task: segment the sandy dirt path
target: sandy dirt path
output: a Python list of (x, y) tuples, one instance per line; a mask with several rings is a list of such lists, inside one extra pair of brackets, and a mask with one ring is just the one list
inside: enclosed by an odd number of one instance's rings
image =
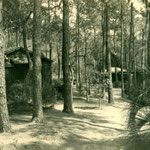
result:
[(13, 133), (5, 134), (0, 134), (0, 150), (126, 150), (124, 143), (124, 138), (128, 133), (127, 128), (126, 130), (128, 107), (128, 103), (120, 99), (116, 99), (115, 103), (110, 105), (105, 102), (104, 101), (99, 110), (97, 102), (90, 102), (88, 103), (83, 100), (74, 100), (74, 108), (75, 114), (70, 114), (62, 113), (62, 106), (63, 108), (62, 102), (57, 102), (54, 109), (50, 110), (46, 110), (44, 114), (45, 118), (45, 122), (40, 124), (30, 123), (31, 115), (15, 115), (11, 116), (11, 121)]

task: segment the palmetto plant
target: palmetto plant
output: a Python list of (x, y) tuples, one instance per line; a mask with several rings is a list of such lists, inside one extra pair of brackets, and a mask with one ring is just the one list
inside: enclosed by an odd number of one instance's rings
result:
[(129, 111), (129, 119), (128, 126), (130, 130), (130, 135), (128, 139), (130, 141), (129, 148), (131, 150), (149, 150), (150, 140), (150, 79), (149, 81), (150, 75), (150, 70), (149, 68), (145, 68), (143, 72), (144, 76), (143, 80), (143, 84), (141, 83), (142, 86), (139, 86), (139, 88), (135, 88), (134, 92), (134, 96), (131, 102), (130, 108)]

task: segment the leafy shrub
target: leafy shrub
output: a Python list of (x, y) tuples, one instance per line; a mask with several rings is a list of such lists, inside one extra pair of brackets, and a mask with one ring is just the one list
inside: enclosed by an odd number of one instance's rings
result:
[(114, 88), (121, 88), (121, 82), (117, 81), (119, 82), (115, 81), (113, 85)]
[(52, 86), (54, 90), (56, 95), (56, 99), (58, 100), (62, 100), (63, 98), (63, 80), (62, 79), (58, 80), (59, 79), (55, 80), (57, 79), (53, 80), (53, 85)]
[(31, 100), (32, 96), (32, 92), (30, 87), (28, 87), (28, 88), (24, 85), (22, 80), (19, 81), (19, 80), (16, 81), (11, 83), (7, 83), (6, 87), (7, 97), (8, 103), (18, 103), (29, 102)]
[(29, 113), (29, 107), (30, 108), (32, 107), (28, 105), (32, 105), (32, 94), (31, 87), (28, 87), (28, 89), (25, 87), (22, 80), (17, 80), (17, 81), (9, 83), (6, 84), (7, 100), (8, 104), (8, 108), (9, 112), (18, 112), (20, 111), (27, 110), (27, 108)]

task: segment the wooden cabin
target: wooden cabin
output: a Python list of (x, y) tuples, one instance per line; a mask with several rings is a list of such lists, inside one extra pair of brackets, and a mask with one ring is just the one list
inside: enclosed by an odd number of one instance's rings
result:
[[(6, 89), (10, 88), (12, 84), (13, 84), (16, 82), (20, 82), (24, 83), (24, 81), (26, 77), (29, 70), (29, 64), (27, 58), (26, 52), (23, 47), (19, 47), (15, 48), (7, 49), (5, 52), (5, 65), (6, 83)], [(41, 53), (42, 71), (42, 89), (43, 87), (42, 95), (44, 99), (49, 99), (50, 97), (50, 93), (48, 90), (50, 86), (49, 81), (50, 64), (52, 63), (49, 59), (45, 57), (43, 53)], [(33, 56), (33, 52), (29, 50), (28, 51), (31, 58), (31, 60)], [(30, 81), (31, 83), (33, 82), (31, 81)]]

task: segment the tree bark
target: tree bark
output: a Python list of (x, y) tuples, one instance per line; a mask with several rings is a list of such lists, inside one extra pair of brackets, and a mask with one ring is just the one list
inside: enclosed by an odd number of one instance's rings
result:
[(7, 38), (8, 36), (7, 43), (7, 48), (11, 47), (10, 46), (10, 32), (8, 28), (7, 32), (8, 30)]
[[(103, 83), (105, 79), (104, 73), (105, 75), (105, 63), (106, 65), (105, 61), (107, 60), (105, 60), (106, 56), (106, 49), (105, 45), (106, 41), (105, 42), (106, 38), (105, 30), (105, 26), (106, 22), (105, 24), (106, 19), (105, 14), (105, 10), (103, 6), (102, 20), (102, 40), (103, 38), (102, 43), (102, 71)], [(105, 86), (102, 87), (103, 99), (105, 99)]]
[(148, 53), (147, 58), (147, 64), (149, 68), (150, 66), (150, 10), (148, 13), (148, 34), (147, 47), (147, 55)]
[(70, 41), (70, 37), (69, 20), (69, 4), (68, 0), (63, 0), (63, 39), (62, 56), (62, 62), (63, 74), (64, 90), (64, 105), (63, 112), (69, 113), (73, 113), (72, 102), (71, 81), (70, 71), (69, 64), (70, 63), (69, 60)]
[(18, 32), (18, 28), (17, 26), (15, 30), (16, 40), (16, 47), (18, 47), (19, 43), (19, 37), (17, 36), (19, 36)]
[[(58, 69), (57, 69), (57, 77), (58, 77), (58, 81), (61, 78), (61, 56), (60, 56), (60, 51), (59, 51), (59, 43), (62, 43), (60, 42), (60, 38), (58, 36), (59, 33), (57, 33), (55, 34), (55, 46), (56, 46), (56, 52), (57, 52), (57, 64), (58, 64)], [(55, 13), (54, 13), (54, 16), (55, 16), (55, 21), (57, 22), (57, 19), (56, 19), (56, 8), (55, 8), (55, 11), (54, 11)], [(51, 65), (51, 67), (53, 66)], [(52, 71), (50, 71), (52, 73)], [(49, 1), (49, 0), (48, 0)], [(49, 5), (49, 4), (48, 5)], [(50, 6), (49, 6), (50, 7)], [(50, 36), (49, 36), (50, 37)], [(58, 38), (57, 37), (58, 37)], [(51, 58), (52, 59), (52, 58)], [(52, 77), (52, 76), (51, 77)]]
[(42, 82), (41, 75), (41, 0), (34, 0), (34, 8), (33, 25), (33, 115), (32, 119), (37, 122), (41, 122), (43, 121), (43, 117), (42, 100), (42, 87), (41, 80)]
[(88, 86), (88, 80), (87, 67), (87, 41), (86, 37), (87, 39), (86, 35), (86, 31), (84, 26), (84, 40), (85, 48), (84, 46), (85, 50), (84, 62), (85, 66), (85, 77), (86, 91), (86, 101), (89, 102), (89, 96), (88, 93), (89, 95)]
[[(145, 53), (146, 49), (143, 49), (142, 53), (142, 57), (141, 55), (142, 59), (141, 65), (142, 71), (142, 88), (144, 91), (145, 87)], [(142, 32), (142, 45), (145, 46), (144, 40), (145, 38), (144, 39), (145, 35), (144, 37), (145, 31), (147, 29), (143, 29)]]
[[(49, 56), (51, 63), (52, 61), (52, 49), (51, 36), (51, 22), (50, 9), (50, 0), (48, 0), (48, 13), (49, 11), (48, 20), (48, 24), (49, 28), (48, 32), (48, 36), (49, 50)], [(52, 62), (50, 65), (50, 85), (52, 85)]]
[(150, 31), (149, 33), (150, 29), (150, 22), (149, 24), (150, 20), (149, 22), (150, 15), (149, 8), (149, 4), (148, 0), (145, 0), (146, 12), (146, 16), (145, 31), (145, 38), (146, 42), (145, 46), (146, 44), (145, 58), (145, 65), (148, 66), (149, 61), (148, 63), (149, 59), (148, 61), (149, 53), (148, 55), (149, 51), (148, 53), (150, 44), (149, 40), (150, 38)]
[(77, 69), (77, 83), (78, 81), (77, 85), (78, 84), (77, 86), (81, 92), (81, 73), (80, 58), (80, 51), (79, 53), (80, 45), (80, 23), (79, 25), (80, 21), (80, 13), (79, 8), (80, 10), (79, 5), (79, 0), (77, 0), (76, 6), (77, 8), (76, 7), (77, 11), (77, 16), (76, 17), (77, 21), (76, 19), (77, 33), (77, 41), (76, 45), (77, 43), (77, 48), (76, 52), (77, 56), (77, 67), (76, 65)]
[(124, 90), (124, 75), (123, 71), (124, 67), (124, 43), (123, 30), (123, 5), (121, 2), (121, 93), (123, 98), (125, 93)]
[(112, 79), (111, 64), (111, 52), (109, 46), (109, 20), (108, 7), (106, 3), (106, 44), (107, 58), (107, 64), (108, 78), (109, 81), (108, 86), (108, 103), (113, 103), (113, 92)]
[(133, 78), (133, 82), (135, 89), (137, 85), (137, 80), (136, 67), (136, 59), (135, 50), (135, 46), (134, 33), (134, 16), (133, 18), (133, 27), (132, 40), (133, 56), (133, 73), (134, 71)]
[(23, 43), (26, 54), (29, 65), (29, 75), (30, 73), (30, 72), (33, 68), (33, 64), (29, 53), (27, 45), (27, 41), (26, 28), (26, 22), (22, 24), (24, 25), (22, 27), (23, 31), (22, 33), (23, 39)]
[(60, 52), (59, 51), (58, 44), (56, 47), (57, 52), (57, 56), (58, 68), (58, 79), (60, 79), (61, 67)]
[[(117, 66), (117, 62), (116, 60), (115, 69), (115, 76), (116, 84), (118, 87), (118, 77)], [(114, 51), (116, 54), (116, 29), (114, 27)]]
[(78, 34), (79, 28), (79, 4), (78, 0), (76, 0), (76, 12), (77, 10), (76, 17), (76, 34), (77, 38), (76, 36), (75, 49), (75, 54), (76, 68), (76, 88), (79, 88), (79, 80), (78, 82), (79, 78), (78, 67), (79, 66), (78, 61), (78, 54), (79, 40)]
[(6, 93), (5, 76), (5, 68), (4, 51), (4, 40), (3, 27), (2, 6), (2, 0), (0, 0), (0, 132), (9, 132), (11, 131), (11, 127), (10, 125), (8, 111), (6, 97)]
[(131, 3), (131, 15), (130, 28), (130, 32), (129, 47), (129, 57), (128, 72), (128, 87), (129, 91), (128, 94), (130, 100), (131, 98), (131, 94), (133, 93), (131, 93), (132, 79), (131, 73), (132, 71), (132, 55), (131, 57), (132, 49), (132, 41), (133, 27), (133, 3)]

